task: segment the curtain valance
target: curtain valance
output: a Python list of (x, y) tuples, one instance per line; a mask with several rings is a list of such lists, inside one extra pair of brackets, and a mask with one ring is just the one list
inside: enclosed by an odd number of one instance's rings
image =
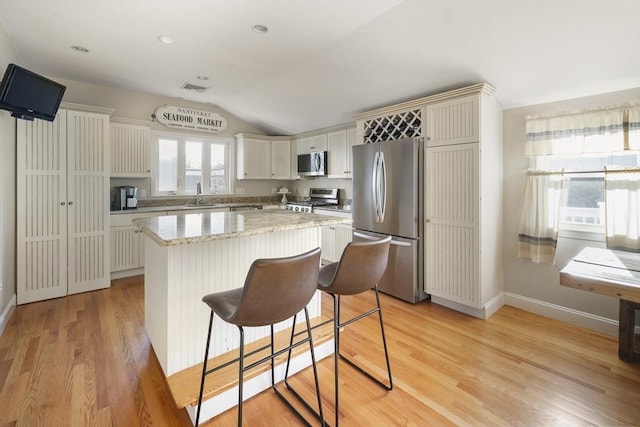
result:
[(618, 152), (625, 150), (624, 135), (624, 110), (604, 110), (552, 117), (530, 119), (526, 120), (526, 141), (525, 156), (554, 155), (570, 155), (592, 153)]

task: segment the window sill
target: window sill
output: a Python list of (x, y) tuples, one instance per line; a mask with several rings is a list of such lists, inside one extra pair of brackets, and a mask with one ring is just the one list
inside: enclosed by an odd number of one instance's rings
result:
[(604, 242), (606, 241), (604, 232), (599, 231), (587, 230), (572, 229), (566, 230), (567, 229), (558, 231), (558, 237), (561, 238), (577, 240), (581, 240), (597, 242)]

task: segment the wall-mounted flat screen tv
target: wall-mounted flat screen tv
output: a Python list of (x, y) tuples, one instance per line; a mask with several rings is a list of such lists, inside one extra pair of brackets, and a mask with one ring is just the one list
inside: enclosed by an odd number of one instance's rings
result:
[(28, 120), (37, 118), (49, 121), (54, 120), (65, 91), (67, 87), (14, 64), (9, 64), (0, 85), (0, 108), (9, 111), (13, 117)]

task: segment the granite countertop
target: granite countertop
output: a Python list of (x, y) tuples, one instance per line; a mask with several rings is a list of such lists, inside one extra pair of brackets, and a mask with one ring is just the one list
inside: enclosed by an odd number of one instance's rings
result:
[(139, 218), (132, 220), (143, 232), (161, 246), (171, 246), (267, 233), (295, 229), (350, 223), (350, 219), (337, 216), (330, 216), (305, 213), (296, 213), (285, 210), (269, 210), (245, 211), (241, 212), (219, 212), (171, 215), (148, 218)]
[(241, 203), (223, 203), (211, 204), (195, 205), (191, 204), (187, 205), (153, 206), (141, 207), (135, 209), (131, 209), (115, 211), (110, 212), (111, 215), (146, 213), (168, 211), (166, 212), (181, 210), (210, 209), (222, 208), (243, 207), (260, 207), (271, 206), (271, 204), (265, 203), (251, 202), (245, 203), (239, 202)]

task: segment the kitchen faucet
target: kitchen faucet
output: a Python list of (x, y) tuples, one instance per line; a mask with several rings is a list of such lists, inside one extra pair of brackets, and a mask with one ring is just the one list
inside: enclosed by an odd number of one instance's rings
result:
[(201, 202), (201, 192), (202, 194), (201, 188), (201, 184), (199, 181), (196, 186), (196, 205), (199, 205)]

